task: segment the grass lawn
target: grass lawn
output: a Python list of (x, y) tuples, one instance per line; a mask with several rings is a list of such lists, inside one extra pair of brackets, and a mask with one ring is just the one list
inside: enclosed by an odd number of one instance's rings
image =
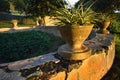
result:
[(0, 28), (12, 28), (12, 24), (8, 21), (1, 21), (0, 19)]
[[(9, 21), (1, 21), (0, 19), (0, 28), (13, 28), (12, 23)], [(18, 27), (32, 27), (36, 25), (33, 24), (18, 24)]]
[(32, 57), (47, 53), (57, 50), (57, 49), (59, 46), (60, 45), (64, 43), (64, 42), (61, 38), (53, 36), (52, 34), (48, 34), (43, 32), (37, 31), (27, 31), (25, 32), (8, 33), (0, 33), (0, 61), (1, 61), (0, 63), (7, 62), (15, 61), (18, 60)]

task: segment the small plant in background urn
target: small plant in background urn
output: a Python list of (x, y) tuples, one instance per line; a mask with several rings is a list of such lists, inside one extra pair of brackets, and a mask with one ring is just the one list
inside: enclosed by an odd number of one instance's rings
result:
[(55, 15), (57, 20), (59, 20), (59, 22), (57, 23), (60, 29), (60, 32), (63, 37), (65, 40), (67, 44), (61, 46), (58, 50), (58, 55), (59, 55), (64, 58), (70, 60), (81, 60), (86, 58), (90, 56), (91, 54), (91, 50), (84, 45), (83, 43), (89, 35), (94, 25), (91, 23), (93, 22), (95, 18), (94, 19), (95, 14), (92, 10), (91, 8), (94, 3), (90, 4), (89, 2), (84, 3), (86, 2), (81, 1), (80, 5), (77, 8), (73, 7), (72, 7), (69, 9), (65, 7), (60, 9), (56, 11)]
[(109, 34), (110, 33), (107, 29), (109, 26), (111, 22), (111, 18), (110, 14), (106, 13), (99, 13), (98, 18), (98, 23), (101, 24), (97, 26), (100, 26), (100, 32), (104, 34)]
[[(108, 1), (109, 0), (96, 0), (96, 1), (92, 8), (96, 13), (97, 13), (99, 14), (95, 17), (98, 18), (97, 25), (97, 26), (101, 29), (97, 32), (105, 34), (109, 34), (110, 33), (107, 29), (113, 19), (114, 19), (115, 16), (114, 13), (115, 15), (114, 10), (116, 10), (117, 6), (116, 3), (119, 1), (115, 0), (117, 1), (112, 0)], [(90, 0), (92, 1), (94, 0)]]
[(18, 26), (18, 20), (14, 19), (10, 22), (13, 24), (13, 28), (17, 28)]

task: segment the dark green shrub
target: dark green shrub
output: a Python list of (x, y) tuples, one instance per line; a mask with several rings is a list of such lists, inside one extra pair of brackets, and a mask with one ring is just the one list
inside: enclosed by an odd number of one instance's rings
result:
[(111, 25), (109, 26), (109, 30), (115, 32), (120, 32), (120, 14), (115, 14), (115, 17), (112, 21)]
[[(58, 39), (58, 41), (62, 40), (60, 38), (56, 38), (55, 36), (47, 34), (48, 33), (44, 33), (39, 31), (26, 31), (28, 32), (24, 32), (10, 33), (0, 33), (0, 60), (2, 60), (4, 62), (13, 61), (27, 58), (36, 56), (50, 52), (51, 50), (53, 51), (58, 47), (54, 47), (54, 49), (52, 49), (52, 48)], [(59, 42), (60, 44), (57, 43), (57, 45), (58, 45), (62, 44)]]
[(116, 57), (120, 59), (120, 34), (118, 35), (119, 34), (114, 34), (114, 36), (116, 44), (115, 45)]

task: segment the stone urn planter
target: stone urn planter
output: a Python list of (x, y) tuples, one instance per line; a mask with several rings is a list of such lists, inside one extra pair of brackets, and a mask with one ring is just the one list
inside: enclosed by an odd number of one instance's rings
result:
[(100, 31), (99, 29), (100, 33), (105, 34), (109, 34), (110, 33), (107, 29), (109, 26), (113, 17), (111, 14), (107, 13), (101, 13), (103, 12), (99, 13), (98, 13), (97, 17), (98, 15), (98, 22), (100, 25), (99, 24), (100, 27)]
[(89, 35), (93, 27), (93, 25), (80, 26), (78, 25), (72, 25), (72, 27), (68, 26), (64, 27), (60, 27), (60, 32), (63, 37), (67, 43), (71, 46), (73, 52), (79, 52), (84, 51), (85, 47), (83, 44), (83, 43)]
[(58, 53), (59, 55), (64, 57), (65, 58), (69, 60), (69, 59), (72, 60), (81, 60), (86, 58), (90, 56), (91, 54), (91, 53), (90, 49), (83, 44), (83, 43), (89, 35), (93, 27), (92, 23), (91, 25), (79, 26), (81, 25), (72, 25), (71, 27), (69, 26), (60, 27), (60, 32), (63, 37), (65, 40), (67, 44), (66, 44), (62, 46), (58, 49)]
[(92, 9), (91, 8), (94, 3), (84, 2), (81, 0), (82, 2), (81, 1), (81, 6), (79, 6), (75, 8), (76, 7), (71, 7), (70, 10), (67, 8), (66, 7), (56, 10), (55, 17), (59, 22), (57, 23), (59, 27), (61, 35), (62, 35), (65, 40), (67, 44), (63, 45), (60, 47), (59, 47), (58, 51), (58, 55), (65, 59), (70, 60), (82, 60), (88, 58), (91, 54), (91, 50), (87, 47), (84, 45), (83, 44), (83, 43), (89, 35), (93, 27), (93, 24), (92, 23), (95, 19), (95, 15), (96, 15)]
[(104, 23), (103, 21), (103, 25), (102, 29), (101, 29), (103, 34), (109, 34), (110, 33), (107, 29), (109, 26), (111, 22), (109, 21), (105, 21)]
[(17, 28), (18, 26), (18, 20), (12, 20), (11, 22), (13, 26), (13, 28)]

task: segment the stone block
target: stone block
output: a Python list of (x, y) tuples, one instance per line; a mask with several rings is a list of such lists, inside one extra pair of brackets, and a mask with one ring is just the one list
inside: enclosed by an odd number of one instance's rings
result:
[(68, 74), (67, 80), (79, 80), (78, 77), (79, 79), (79, 74), (77, 69), (74, 69), (69, 73)]
[(104, 72), (105, 74), (106, 70), (106, 67), (107, 69), (106, 64), (106, 53), (102, 52), (101, 54), (97, 54), (93, 55), (87, 59), (83, 61), (83, 63), (79, 69), (78, 68), (79, 76), (80, 80), (89, 80), (87, 79), (92, 80), (100, 80), (102, 77)]
[(115, 55), (115, 42), (114, 41), (110, 43), (112, 43), (112, 45), (108, 46), (107, 57), (107, 69), (109, 70), (111, 67), (112, 66)]
[(65, 71), (61, 72), (60, 72), (50, 78), (49, 80), (65, 80), (66, 76), (66, 75)]

